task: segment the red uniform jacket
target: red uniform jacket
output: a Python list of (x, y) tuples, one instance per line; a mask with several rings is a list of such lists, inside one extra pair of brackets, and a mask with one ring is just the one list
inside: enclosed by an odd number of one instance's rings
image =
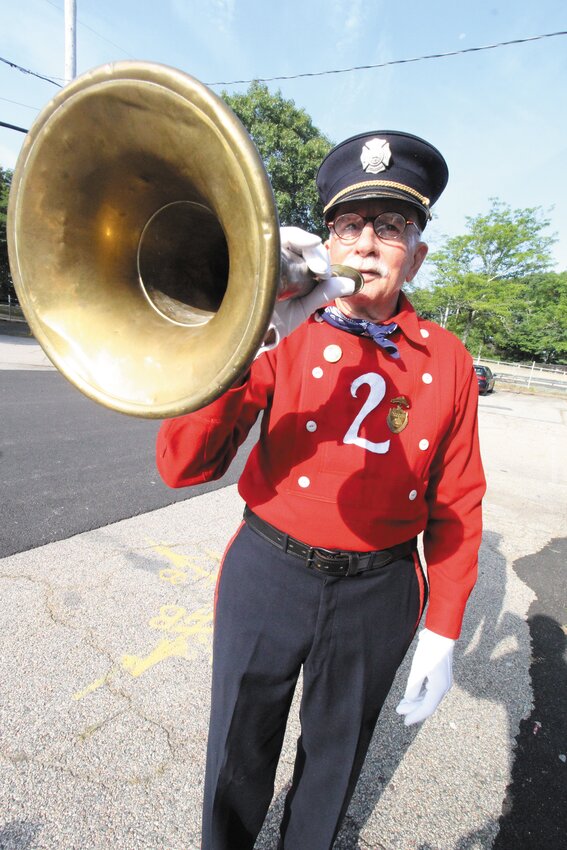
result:
[(239, 493), (255, 513), (281, 530), (311, 545), (335, 549), (366, 551), (386, 548), (423, 532), (430, 592), (426, 626), (445, 636), (458, 638), (466, 602), (476, 579), (478, 549), (481, 537), (481, 502), (485, 487), (477, 434), (478, 389), (470, 355), (456, 337), (432, 323), (418, 318), (408, 300), (401, 294), (399, 313), (389, 320), (397, 322), (400, 329), (395, 335), (401, 359), (393, 359), (370, 338), (356, 336), (334, 328), (315, 315), (280, 343), (276, 349), (257, 357), (245, 381), (200, 411), (164, 422), (157, 437), (157, 464), (164, 481), (173, 488), (221, 478), (262, 410), (261, 438), (252, 451), (239, 482)]

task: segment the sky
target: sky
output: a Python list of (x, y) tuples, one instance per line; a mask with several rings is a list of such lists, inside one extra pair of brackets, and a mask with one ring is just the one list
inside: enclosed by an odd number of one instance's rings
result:
[[(432, 250), (445, 238), (466, 232), (466, 218), (487, 212), (494, 197), (514, 208), (539, 207), (552, 222), (546, 234), (558, 236), (553, 251), (556, 271), (567, 270), (567, 35), (445, 57), (340, 73), (321, 73), (459, 51), (567, 30), (566, 0), (478, 0), (474, 4), (444, 0), (398, 3), (376, 0), (148, 0), (77, 0), (77, 74), (109, 62), (132, 59), (163, 63), (181, 70), (208, 85), (215, 92), (245, 92), (251, 80), (317, 73), (292, 80), (279, 79), (266, 83), (272, 92), (279, 92), (309, 114), (314, 124), (335, 143), (360, 132), (398, 129), (419, 135), (435, 145), (447, 159), (450, 173), (449, 186), (435, 208), (436, 216), (425, 233)], [(63, 84), (64, 80), (64, 0), (6, 0), (1, 9), (0, 58)], [(0, 62), (0, 121), (27, 128), (59, 89), (55, 85)], [(0, 126), (0, 167), (14, 168), (24, 134)]]

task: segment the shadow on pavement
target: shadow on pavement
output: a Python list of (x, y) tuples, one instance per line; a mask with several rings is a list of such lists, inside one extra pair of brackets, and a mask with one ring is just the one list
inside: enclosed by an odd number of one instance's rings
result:
[(0, 335), (11, 336), (31, 337), (32, 335), (26, 322), (18, 321), (13, 321), (4, 319), (0, 319)]
[(567, 538), (553, 540), (540, 552), (518, 560), (514, 565), (515, 573), (538, 594), (527, 614), (532, 644), (532, 661), (530, 669), (534, 700), (531, 715), (521, 721), (515, 752), (511, 783), (508, 787), (500, 823), (500, 831), (493, 846), (494, 850), (542, 850), (566, 850), (567, 846), (567, 693), (567, 638), (565, 630), (567, 618), (565, 589), (567, 585)]
[(41, 824), (23, 820), (15, 820), (7, 823), (4, 827), (0, 828), (0, 850), (31, 850), (35, 840), (41, 828)]

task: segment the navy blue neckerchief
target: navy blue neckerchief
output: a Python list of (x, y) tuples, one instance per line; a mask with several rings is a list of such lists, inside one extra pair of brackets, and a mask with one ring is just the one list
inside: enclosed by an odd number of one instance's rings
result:
[(398, 329), (397, 323), (391, 323), (386, 325), (373, 323), (362, 319), (345, 317), (335, 306), (328, 306), (321, 312), (321, 318), (328, 323), (335, 327), (350, 333), (361, 336), (364, 335), (371, 337), (375, 342), (379, 346), (394, 359), (398, 359), (400, 356), (397, 345), (388, 337)]

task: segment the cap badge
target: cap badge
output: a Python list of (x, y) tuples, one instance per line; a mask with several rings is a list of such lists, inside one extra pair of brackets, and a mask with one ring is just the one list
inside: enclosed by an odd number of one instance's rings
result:
[(382, 172), (389, 166), (391, 156), (391, 152), (389, 144), (385, 139), (375, 138), (369, 141), (363, 146), (361, 154), (362, 169), (368, 173), (375, 174)]
[(392, 433), (397, 434), (404, 430), (408, 423), (409, 416), (408, 411), (410, 404), (409, 400), (404, 395), (391, 400), (390, 404), (395, 405), (395, 407), (391, 408), (387, 417), (387, 425)]

